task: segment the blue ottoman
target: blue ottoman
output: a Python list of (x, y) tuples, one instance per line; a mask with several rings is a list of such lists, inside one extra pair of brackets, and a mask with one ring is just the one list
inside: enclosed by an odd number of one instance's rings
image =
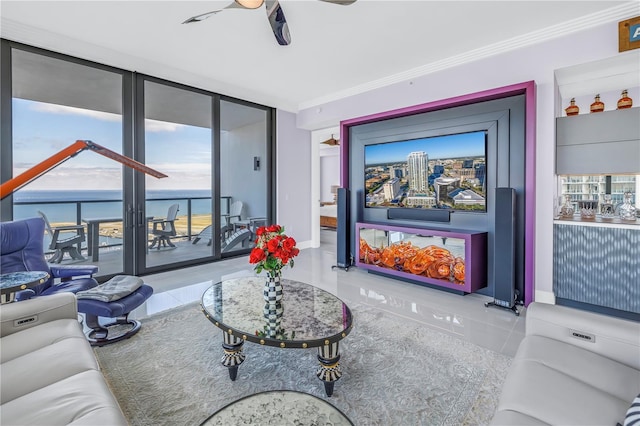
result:
[[(94, 288), (76, 293), (78, 301), (78, 311), (84, 313), (86, 318), (85, 323), (91, 330), (86, 333), (87, 338), (92, 346), (101, 346), (129, 338), (139, 331), (141, 325), (139, 321), (128, 318), (129, 313), (144, 303), (153, 293), (153, 288), (143, 283), (141, 279), (137, 277), (123, 275), (119, 275), (106, 282)], [(113, 321), (101, 324), (98, 317), (113, 319)]]

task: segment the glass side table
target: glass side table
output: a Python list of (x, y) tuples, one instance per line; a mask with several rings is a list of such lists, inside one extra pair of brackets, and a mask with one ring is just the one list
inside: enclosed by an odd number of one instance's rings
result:
[(14, 301), (16, 292), (27, 289), (45, 282), (49, 277), (49, 273), (44, 271), (22, 271), (3, 274), (0, 275), (0, 286), (1, 304), (10, 303)]

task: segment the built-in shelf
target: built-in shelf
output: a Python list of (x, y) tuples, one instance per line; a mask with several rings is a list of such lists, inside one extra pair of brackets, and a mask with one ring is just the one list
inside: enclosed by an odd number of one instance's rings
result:
[[(622, 190), (635, 192), (636, 206), (640, 195), (640, 121), (640, 49), (617, 54), (613, 57), (556, 70), (556, 172), (558, 176), (558, 195), (564, 192), (560, 188), (560, 176), (584, 176), (584, 182), (572, 182), (567, 185), (581, 184), (587, 186), (586, 192), (568, 192), (574, 197), (600, 198), (602, 188), (599, 180), (590, 180), (590, 176), (613, 176), (612, 185), (621, 184), (614, 179), (622, 175), (635, 176), (635, 186), (629, 181)], [(623, 221), (618, 218), (604, 219), (599, 216), (587, 221), (576, 214), (573, 218), (555, 218), (553, 228), (553, 287), (556, 303), (623, 317), (640, 314), (640, 286), (639, 263), (640, 221)], [(617, 110), (617, 104), (625, 89), (633, 100), (633, 108)], [(597, 94), (605, 105), (604, 112), (590, 113), (590, 106)], [(567, 117), (565, 110), (573, 97), (580, 110), (579, 115)], [(597, 187), (598, 194), (590, 193), (592, 185)], [(619, 195), (620, 187), (616, 193), (612, 187), (606, 190)]]
[(631, 108), (622, 110), (606, 111), (593, 114), (556, 118), (556, 174), (561, 175), (627, 174), (634, 173), (640, 173), (640, 108)]
[[(591, 99), (597, 94), (613, 93), (618, 96), (621, 90), (640, 87), (640, 51), (636, 50), (618, 54), (613, 57), (563, 68), (554, 71), (559, 93), (561, 99), (566, 101), (572, 98)], [(583, 112), (589, 113), (588, 103)], [(609, 109), (615, 109), (614, 102)], [(605, 106), (611, 102), (608, 98)], [(640, 98), (633, 100), (640, 102)]]
[(401, 227), (369, 223), (356, 223), (357, 253), (355, 265), (373, 272), (387, 275), (402, 279), (446, 288), (464, 293), (471, 293), (487, 286), (487, 232), (456, 230), (447, 231), (424, 228)]

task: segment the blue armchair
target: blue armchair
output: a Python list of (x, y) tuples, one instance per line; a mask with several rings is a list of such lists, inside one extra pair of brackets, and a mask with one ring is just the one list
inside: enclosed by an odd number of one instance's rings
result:
[(43, 249), (43, 239), (45, 227), (44, 221), (41, 217), (17, 221), (0, 223), (0, 266), (2, 273), (26, 271), (44, 271), (49, 273), (50, 277), (47, 281), (30, 289), (19, 292), (16, 296), (16, 300), (24, 300), (36, 296), (42, 296), (64, 291), (75, 293), (95, 287), (99, 283), (91, 276), (98, 271), (98, 267), (93, 265), (53, 265), (46, 262)]
[[(16, 301), (63, 292), (71, 292), (75, 294), (98, 286), (97, 281), (91, 276), (98, 271), (98, 267), (93, 265), (54, 265), (47, 263), (44, 255), (43, 244), (45, 225), (43, 218), (32, 218), (28, 219), (0, 223), (0, 269), (3, 274), (24, 271), (44, 271), (49, 273), (50, 277), (47, 281), (32, 288), (18, 292), (16, 296)], [(147, 300), (154, 291), (150, 286), (144, 284), (127, 295), (114, 301), (102, 301), (78, 298), (78, 311), (86, 315), (86, 324), (91, 330), (86, 336), (92, 345), (100, 346), (130, 337), (140, 329), (139, 321), (128, 319), (128, 314)], [(113, 336), (109, 336), (109, 327), (116, 324), (120, 325), (129, 324), (129, 329), (123, 332), (121, 327)], [(103, 324), (99, 321), (99, 317), (117, 319), (113, 323)]]

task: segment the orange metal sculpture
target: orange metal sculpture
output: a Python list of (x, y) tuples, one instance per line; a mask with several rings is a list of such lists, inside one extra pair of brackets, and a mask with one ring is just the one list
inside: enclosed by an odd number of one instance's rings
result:
[(0, 187), (0, 199), (3, 199), (22, 187), (36, 179), (76, 155), (85, 150), (90, 150), (121, 163), (129, 167), (158, 178), (163, 178), (168, 176), (132, 159), (110, 150), (89, 140), (77, 140), (76, 142), (19, 175), (3, 183)]

